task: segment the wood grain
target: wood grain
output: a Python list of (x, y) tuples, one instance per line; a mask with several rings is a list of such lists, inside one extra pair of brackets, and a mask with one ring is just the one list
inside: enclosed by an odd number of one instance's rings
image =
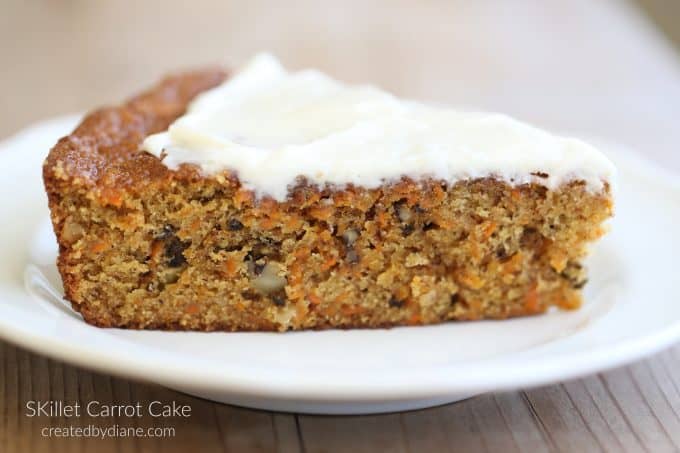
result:
[[(6, 136), (31, 122), (57, 114), (83, 110), (122, 99), (174, 68), (227, 60), (238, 63), (259, 50), (272, 50), (292, 67), (316, 66), (350, 82), (370, 81), (405, 96), (504, 111), (545, 126), (615, 139), (643, 151), (669, 168), (679, 169), (680, 65), (666, 42), (623, 1), (614, 0), (494, 0), (476, 1), (454, 0), (347, 0), (342, 2), (295, 0), (289, 2), (192, 0), (189, 9), (183, 0), (94, 2), (87, 0), (0, 0), (0, 136)], [(536, 389), (483, 395), (451, 405), (424, 410), (375, 416), (331, 417), (271, 413), (217, 404), (153, 385), (100, 375), (39, 356), (0, 341), (0, 452), (300, 452), (580, 452), (655, 452), (680, 450), (680, 346), (628, 367), (584, 379)], [(122, 417), (33, 419), (26, 416), (25, 404), (30, 400), (93, 401), (124, 404), (157, 400), (190, 404), (193, 416), (185, 420)], [(88, 426), (109, 426), (175, 428), (174, 438), (44, 439), (40, 433), (44, 426)], [(677, 4), (660, 0), (644, 0), (667, 28), (677, 24)]]
[[(318, 416), (272, 413), (218, 404), (149, 384), (137, 383), (89, 372), (40, 357), (2, 342), (0, 349), (0, 452), (117, 452), (122, 451), (165, 452), (376, 452), (466, 451), (511, 452), (667, 452), (678, 451), (680, 389), (680, 346), (628, 367), (580, 380), (530, 390), (482, 395), (458, 403), (430, 409), (394, 414), (366, 416)], [(113, 417), (98, 420), (87, 415), (78, 419), (32, 419), (26, 416), (26, 402), (37, 399), (55, 399), (73, 402), (97, 401), (124, 404), (157, 400), (191, 405), (193, 416), (185, 420)], [(126, 426), (154, 427), (173, 426), (177, 432), (173, 438), (51, 439), (40, 437), (42, 426), (85, 426), (91, 423), (104, 427), (114, 423)]]

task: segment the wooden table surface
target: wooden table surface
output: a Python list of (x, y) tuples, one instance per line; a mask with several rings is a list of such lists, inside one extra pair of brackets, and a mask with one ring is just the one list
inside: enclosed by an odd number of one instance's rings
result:
[[(636, 149), (669, 168), (680, 172), (680, 126), (680, 65), (674, 51), (653, 26), (627, 2), (616, 0), (420, 0), (391, 0), (327, 2), (313, 0), (225, 2), (207, 0), (148, 2), (129, 0), (98, 2), (86, 0), (0, 0), (0, 137), (7, 136), (33, 121), (117, 101), (172, 69), (219, 61), (239, 63), (259, 50), (271, 50), (292, 68), (316, 66), (350, 82), (372, 82), (407, 97), (503, 111), (546, 127), (617, 141)], [(0, 342), (0, 452), (143, 451), (262, 451), (303, 452), (340, 451), (576, 451), (676, 451), (680, 450), (680, 346), (633, 365), (587, 378), (536, 389), (484, 395), (443, 407), (389, 415), (341, 417), (278, 414), (233, 407), (194, 398), (154, 385), (100, 375), (54, 361)], [(30, 400), (98, 401), (124, 404), (157, 400), (190, 404), (192, 417), (159, 421), (121, 417), (65, 419), (27, 418), (25, 405)], [(155, 426), (175, 428), (174, 438), (57, 439), (40, 436), (43, 426), (89, 425)]]

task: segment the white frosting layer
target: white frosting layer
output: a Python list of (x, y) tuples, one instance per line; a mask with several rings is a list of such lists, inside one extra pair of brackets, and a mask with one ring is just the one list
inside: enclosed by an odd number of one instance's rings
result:
[[(207, 175), (228, 170), (236, 173), (242, 184), (262, 196), (283, 200), (298, 176), (305, 176), (310, 183), (342, 186), (349, 183), (370, 189), (406, 176), (416, 179), (427, 177), (453, 182), (461, 179), (494, 176), (516, 185), (533, 181), (552, 188), (575, 179), (584, 180), (592, 191), (602, 190), (603, 182), (612, 180), (615, 170), (611, 162), (595, 148), (577, 139), (559, 137), (500, 114), (456, 111), (403, 100), (371, 86), (348, 86), (312, 69), (289, 74), (271, 55), (259, 55), (234, 77), (217, 87), (202, 94), (191, 103), (186, 114), (175, 121), (166, 132), (149, 136), (142, 145), (145, 150), (163, 159), (165, 165), (172, 169), (184, 163), (197, 164)], [(548, 174), (546, 179), (531, 174), (538, 172)]]

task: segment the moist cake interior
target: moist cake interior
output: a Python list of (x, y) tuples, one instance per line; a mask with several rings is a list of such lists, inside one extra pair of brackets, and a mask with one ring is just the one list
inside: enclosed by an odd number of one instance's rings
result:
[(217, 330), (284, 330), (415, 325), (454, 320), (497, 319), (541, 313), (551, 307), (578, 308), (587, 278), (581, 263), (589, 244), (603, 234), (603, 222), (613, 214), (609, 184), (597, 193), (589, 189), (584, 181), (575, 180), (552, 190), (536, 182), (516, 185), (492, 177), (450, 182), (440, 180), (403, 178), (376, 188), (319, 186), (300, 178), (285, 201), (258, 196), (228, 171), (208, 176), (192, 164), (169, 170), (159, 159), (140, 150), (140, 143), (150, 134), (165, 130), (197, 94), (220, 83), (225, 75), (218, 69), (172, 77), (123, 105), (94, 112), (70, 135), (54, 146), (44, 165), (44, 175), (53, 224), (60, 248), (58, 267), (64, 282), (65, 296), (86, 321), (97, 326), (148, 329)]

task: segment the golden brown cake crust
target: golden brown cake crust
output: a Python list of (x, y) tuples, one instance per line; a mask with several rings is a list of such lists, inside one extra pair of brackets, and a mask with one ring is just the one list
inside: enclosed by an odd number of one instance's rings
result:
[(207, 177), (188, 164), (175, 171), (167, 169), (160, 160), (138, 149), (145, 136), (165, 129), (198, 93), (220, 83), (226, 75), (220, 70), (206, 70), (168, 78), (152, 89), (119, 107), (100, 110), (88, 115), (72, 134), (60, 140), (44, 162), (44, 176), (53, 225), (59, 244), (58, 267), (64, 283), (65, 296), (88, 322), (99, 326), (200, 330), (273, 330), (366, 327), (423, 324), (459, 319), (501, 318), (540, 313), (552, 306), (571, 308), (579, 306), (586, 273), (580, 264), (588, 244), (602, 234), (601, 223), (613, 214), (609, 188), (598, 194), (590, 193), (579, 180), (552, 191), (534, 183), (515, 187), (489, 177), (452, 184), (428, 179), (417, 181), (404, 178), (376, 189), (353, 187), (310, 187), (301, 179), (285, 202), (261, 199), (242, 187), (235, 176), (226, 173)]
[[(123, 105), (101, 109), (88, 114), (71, 134), (61, 139), (51, 150), (44, 164), (44, 179), (49, 193), (60, 188), (64, 183), (91, 186), (98, 186), (100, 190), (131, 188), (140, 189), (153, 180), (168, 179), (170, 172), (159, 160), (139, 151), (139, 145), (146, 136), (167, 129), (168, 125), (184, 112), (189, 101), (198, 94), (221, 83), (226, 77), (225, 71), (215, 68), (168, 77), (151, 89), (131, 99)], [(185, 177), (185, 172), (174, 172), (173, 178)]]

